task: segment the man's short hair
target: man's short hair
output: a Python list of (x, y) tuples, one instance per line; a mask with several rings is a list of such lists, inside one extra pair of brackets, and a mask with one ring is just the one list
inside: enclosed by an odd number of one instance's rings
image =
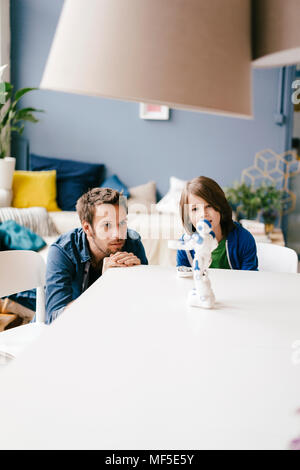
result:
[(95, 207), (104, 204), (121, 205), (127, 210), (127, 198), (120, 192), (116, 190), (109, 188), (101, 188), (97, 187), (90, 190), (86, 193), (81, 196), (77, 201), (76, 206), (76, 210), (79, 216), (81, 223), (84, 221), (88, 222), (92, 226), (93, 224), (93, 220), (95, 212)]

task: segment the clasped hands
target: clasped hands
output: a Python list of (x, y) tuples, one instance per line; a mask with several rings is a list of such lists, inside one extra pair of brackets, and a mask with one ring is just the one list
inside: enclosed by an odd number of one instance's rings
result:
[(124, 252), (118, 252), (114, 254), (112, 254), (108, 257), (105, 257), (103, 261), (103, 266), (102, 273), (103, 273), (108, 269), (112, 267), (127, 267), (136, 265), (140, 265), (141, 263), (140, 259), (132, 253)]

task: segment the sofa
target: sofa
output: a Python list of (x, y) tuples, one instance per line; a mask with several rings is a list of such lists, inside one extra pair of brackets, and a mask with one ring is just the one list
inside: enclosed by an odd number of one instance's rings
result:
[(55, 241), (59, 235), (80, 226), (80, 222), (76, 212), (76, 202), (81, 195), (92, 187), (110, 187), (122, 192), (128, 201), (128, 227), (137, 231), (141, 236), (149, 263), (164, 266), (176, 266), (176, 252), (168, 248), (168, 240), (177, 239), (182, 235), (183, 229), (179, 215), (178, 204), (185, 182), (171, 175), (169, 190), (167, 194), (157, 203), (156, 182), (149, 181), (130, 188), (115, 174), (107, 177), (105, 165), (98, 163), (92, 163), (48, 157), (30, 154), (30, 168), (25, 171), (15, 171), (13, 182), (13, 195), (12, 208), (0, 208), (0, 223), (6, 220), (13, 219), (18, 223), (28, 228), (43, 238), (46, 244), (40, 251), (46, 261), (49, 245)]
[[(149, 208), (149, 213), (141, 203), (133, 203), (129, 198), (128, 205), (128, 227), (137, 231), (140, 235), (145, 249), (149, 264), (165, 266), (175, 266), (176, 262), (176, 252), (168, 248), (168, 240), (177, 239), (182, 235), (183, 230), (179, 215), (171, 213), (161, 213), (157, 211), (156, 204)], [(61, 234), (80, 226), (80, 221), (76, 211), (48, 211), (43, 207), (17, 208), (7, 207), (5, 208), (0, 208), (0, 224), (6, 221), (14, 220), (19, 225), (26, 228), (31, 232), (42, 238), (44, 245), (39, 251), (46, 262), (49, 247)], [(10, 249), (16, 249), (15, 246)]]

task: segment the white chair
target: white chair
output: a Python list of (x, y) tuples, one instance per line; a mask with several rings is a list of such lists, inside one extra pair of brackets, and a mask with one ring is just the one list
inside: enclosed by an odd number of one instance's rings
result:
[(37, 252), (24, 250), (14, 250), (10, 251), (4, 251), (0, 252), (0, 297), (5, 297), (20, 292), (36, 288), (36, 321), (31, 323), (0, 332), (0, 354), (2, 354), (2, 358), (11, 356), (15, 357), (32, 341), (40, 334), (45, 325), (46, 314), (45, 311), (45, 296), (44, 292), (46, 265), (41, 255)]
[(258, 269), (261, 271), (277, 272), (296, 273), (298, 272), (298, 256), (296, 252), (292, 249), (278, 245), (270, 243), (257, 243)]

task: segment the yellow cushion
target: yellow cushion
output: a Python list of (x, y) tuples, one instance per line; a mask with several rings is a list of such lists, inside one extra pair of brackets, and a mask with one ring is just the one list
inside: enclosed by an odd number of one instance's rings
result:
[(40, 207), (44, 207), (49, 211), (60, 211), (61, 209), (57, 206), (56, 197), (56, 170), (52, 170), (48, 171), (15, 171), (13, 179), (13, 199), (12, 206), (17, 208)]

